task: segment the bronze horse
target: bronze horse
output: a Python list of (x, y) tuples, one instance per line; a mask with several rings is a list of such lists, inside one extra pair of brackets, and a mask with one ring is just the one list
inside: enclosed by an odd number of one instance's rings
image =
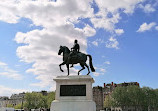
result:
[(80, 72), (81, 71), (85, 69), (85, 65), (87, 67), (88, 71), (87, 75), (89, 75), (90, 72), (89, 67), (86, 63), (87, 59), (87, 55), (89, 57), (89, 62), (90, 68), (92, 72), (95, 72), (95, 70), (92, 63), (92, 59), (91, 55), (87, 54), (88, 55), (85, 54), (80, 52), (78, 53), (74, 56), (70, 56), (70, 51), (68, 47), (64, 46), (60, 46), (60, 48), (58, 54), (58, 55), (62, 55), (60, 54), (63, 53), (63, 64), (62, 62), (59, 66), (61, 71), (64, 72), (61, 67), (61, 66), (66, 64), (68, 73), (69, 76), (69, 64), (75, 64), (80, 63), (80, 65), (82, 68), (82, 69), (78, 71), (78, 76)]

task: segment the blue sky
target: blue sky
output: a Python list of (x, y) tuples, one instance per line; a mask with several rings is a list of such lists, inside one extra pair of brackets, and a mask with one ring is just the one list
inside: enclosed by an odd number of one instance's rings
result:
[[(113, 0), (80, 0), (82, 1), (74, 0), (57, 0), (56, 2), (48, 0), (38, 0), (34, 1), (28, 0), (7, 0), (4, 2), (0, 2), (0, 35), (1, 39), (0, 50), (0, 96), (10, 95), (13, 93), (17, 93), (25, 91), (55, 90), (55, 85), (53, 78), (59, 75), (67, 75), (65, 66), (63, 66), (65, 73), (60, 72), (58, 65), (62, 62), (62, 57), (57, 55), (60, 45), (64, 45), (72, 48), (74, 39), (78, 39), (79, 43), (81, 47), (81, 51), (92, 55), (94, 67), (96, 68), (96, 72), (90, 74), (95, 80), (94, 86), (99, 85), (103, 86), (103, 83), (108, 83), (113, 82), (117, 83), (128, 82), (140, 82), (141, 87), (146, 86), (153, 88), (158, 88), (157, 80), (158, 76), (158, 58), (157, 60), (158, 54), (158, 12), (157, 8), (158, 4), (157, 0), (119, 0), (121, 1)], [(77, 70), (81, 68), (78, 66), (70, 70), (70, 74), (77, 75)], [(84, 75), (88, 72), (85, 70), (81, 73)]]

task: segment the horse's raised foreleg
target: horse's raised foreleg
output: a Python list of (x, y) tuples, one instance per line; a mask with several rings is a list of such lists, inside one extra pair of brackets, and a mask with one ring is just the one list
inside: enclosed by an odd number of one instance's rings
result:
[(64, 62), (60, 64), (59, 67), (62, 72), (64, 72), (61, 67), (61, 66), (65, 64), (65, 62)]
[(69, 64), (66, 64), (68, 73), (69, 76)]
[(82, 70), (81, 68), (78, 72), (78, 76), (80, 72), (86, 68), (84, 66), (81, 62), (80, 64), (82, 68)]

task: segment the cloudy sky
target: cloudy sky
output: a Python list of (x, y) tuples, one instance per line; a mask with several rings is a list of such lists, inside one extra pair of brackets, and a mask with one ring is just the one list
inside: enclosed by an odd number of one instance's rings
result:
[[(63, 65), (64, 73), (60, 72), (58, 65), (62, 62), (62, 56), (57, 55), (60, 45), (67, 46), (71, 48), (75, 39), (78, 39), (82, 52), (92, 55), (94, 67), (96, 68), (96, 72), (90, 74), (95, 80), (94, 86), (99, 85), (103, 86), (103, 83), (116, 82), (114, 83), (129, 82), (140, 82), (141, 87), (146, 86), (153, 88), (158, 88), (157, 77), (158, 79), (158, 4), (158, 0), (5, 0), (0, 2), (0, 96), (8, 96), (13, 93), (17, 93), (25, 91), (38, 91), (45, 90), (50, 91), (55, 90), (55, 84), (52, 79), (60, 75), (67, 75), (65, 67)], [(76, 74), (74, 73), (82, 67), (77, 66), (74, 68), (70, 69), (70, 74)], [(87, 73), (87, 69), (81, 73), (84, 75)]]

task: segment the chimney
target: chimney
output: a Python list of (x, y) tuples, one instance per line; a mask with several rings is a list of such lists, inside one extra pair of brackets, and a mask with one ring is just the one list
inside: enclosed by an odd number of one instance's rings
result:
[(106, 85), (104, 82), (104, 87), (105, 89)]
[(136, 83), (136, 84), (139, 88), (139, 83), (137, 82)]
[(112, 81), (111, 83), (112, 87), (114, 85)]

